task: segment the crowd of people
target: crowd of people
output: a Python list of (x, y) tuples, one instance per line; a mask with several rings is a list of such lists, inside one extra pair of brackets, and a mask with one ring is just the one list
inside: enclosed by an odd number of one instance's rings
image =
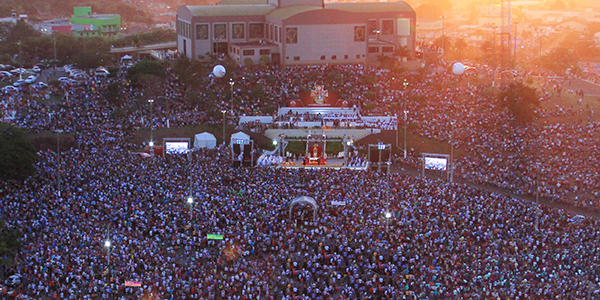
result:
[[(189, 89), (169, 73), (165, 94), (149, 103), (139, 87), (125, 84), (122, 78), (88, 78), (79, 85), (64, 84), (35, 92), (14, 92), (0, 95), (4, 111), (15, 111), (13, 124), (33, 132), (49, 130), (74, 134), (79, 147), (60, 153), (40, 150), (36, 175), (21, 183), (7, 182), (0, 192), (0, 217), (23, 233), (22, 246), (15, 265), (2, 273), (23, 275), (17, 291), (34, 299), (137, 299), (143, 297), (168, 299), (583, 299), (598, 290), (599, 270), (588, 267), (600, 259), (597, 248), (599, 223), (593, 219), (571, 224), (567, 212), (533, 204), (495, 193), (472, 189), (465, 185), (403, 175), (351, 170), (295, 170), (262, 166), (254, 168), (232, 168), (228, 149), (198, 150), (190, 154), (144, 157), (132, 152), (140, 148), (131, 139), (140, 130), (222, 121), (188, 100)], [(361, 66), (321, 66), (252, 70), (253, 76), (235, 72), (233, 102), (225, 100), (230, 83), (209, 77), (196, 93), (218, 110), (227, 110), (231, 124), (242, 115), (272, 115), (273, 106), (296, 97), (300, 87), (322, 84), (335, 87), (361, 107), (361, 115), (400, 116), (406, 110), (410, 133), (454, 144), (456, 175), (472, 182), (500, 187), (512, 191), (598, 209), (599, 123), (585, 118), (591, 113), (587, 106), (539, 109), (543, 121), (520, 127), (492, 100), (486, 87), (462, 82), (460, 78), (432, 71), (405, 85), (383, 69)], [(106, 91), (112, 83), (123, 83), (119, 106), (107, 102)], [(294, 197), (312, 196), (319, 204), (289, 207)], [(579, 122), (549, 122), (548, 117), (585, 117)], [(64, 101), (56, 103), (42, 100), (46, 94), (64, 94)], [(418, 167), (418, 157), (410, 155), (398, 162)], [(125, 286), (125, 281), (141, 282), (141, 287)], [(396, 123), (383, 123), (373, 125), (392, 129)], [(256, 86), (261, 86), (262, 99), (255, 98)], [(208, 239), (209, 235), (223, 236), (223, 240)], [(328, 73), (344, 74), (341, 81)], [(358, 157), (351, 165), (365, 165)]]
[[(582, 299), (597, 291), (598, 269), (588, 267), (600, 259), (596, 245), (599, 241), (598, 221), (587, 219), (580, 223), (570, 223), (567, 212), (528, 203), (495, 193), (472, 189), (467, 186), (411, 176), (352, 170), (306, 170), (279, 168), (230, 168), (227, 148), (163, 157), (143, 157), (122, 149), (107, 149), (96, 151), (71, 151), (63, 154), (59, 164), (52, 152), (40, 152), (39, 173), (22, 184), (7, 187), (3, 192), (0, 212), (10, 224), (23, 232), (23, 244), (16, 267), (11, 271), (24, 276), (18, 291), (33, 299), (137, 299), (151, 294), (157, 299), (494, 299)], [(290, 207), (292, 200), (300, 196), (312, 196), (318, 203), (317, 209), (302, 205)], [(141, 287), (126, 287), (125, 281), (141, 282)], [(223, 235), (223, 240), (208, 239), (209, 235)]]

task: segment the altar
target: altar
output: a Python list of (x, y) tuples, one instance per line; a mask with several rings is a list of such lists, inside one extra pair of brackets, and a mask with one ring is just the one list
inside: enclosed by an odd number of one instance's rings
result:
[[(309, 140), (307, 143), (307, 152), (305, 156), (305, 165), (310, 166), (319, 165), (323, 165), (323, 166), (327, 164), (327, 159), (326, 154), (324, 149), (325, 147), (325, 141), (322, 146), (316, 141), (312, 143), (312, 146), (309, 146), (310, 142)], [(310, 141), (310, 135), (309, 138)]]

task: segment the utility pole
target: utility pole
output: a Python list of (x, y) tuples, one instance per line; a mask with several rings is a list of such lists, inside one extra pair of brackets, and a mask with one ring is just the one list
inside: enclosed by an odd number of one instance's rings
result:
[(56, 75), (56, 59), (57, 55), (56, 44), (56, 38), (57, 38), (55, 33), (53, 33), (53, 45), (54, 43), (53, 50), (54, 54), (53, 69), (53, 75)]

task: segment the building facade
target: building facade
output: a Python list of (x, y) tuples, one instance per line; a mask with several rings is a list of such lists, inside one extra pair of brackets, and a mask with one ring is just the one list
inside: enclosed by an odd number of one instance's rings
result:
[(120, 15), (114, 14), (92, 14), (91, 7), (74, 7), (74, 13), (71, 17), (72, 29), (73, 36), (98, 36), (109, 37), (118, 35), (121, 29), (121, 19)]
[(414, 10), (404, 2), (342, 3), (332, 3), (326, 4), (318, 0), (270, 0), (266, 1), (250, 0), (225, 0), (216, 5), (206, 6), (183, 6), (178, 9), (177, 19), (178, 51), (189, 58), (196, 59), (205, 59), (212, 55), (228, 55), (241, 65), (251, 63), (270, 62), (283, 65), (305, 64), (358, 63), (366, 63), (374, 61), (381, 55), (393, 56), (397, 49), (404, 47), (413, 52), (415, 48), (415, 30), (416, 18)]

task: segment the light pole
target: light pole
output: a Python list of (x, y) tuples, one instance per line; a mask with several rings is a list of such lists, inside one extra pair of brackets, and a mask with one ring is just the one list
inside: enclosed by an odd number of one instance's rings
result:
[(154, 155), (153, 146), (154, 148), (153, 133), (153, 105), (154, 99), (148, 99), (148, 103), (150, 104), (150, 122), (151, 136), (149, 144), (151, 152), (151, 155)]
[(19, 58), (20, 68), (19, 73), (20, 75), (19, 79), (22, 79), (22, 71), (23, 67), (22, 54), (21, 46), (21, 42), (19, 39), (18, 43), (19, 49)]
[(58, 130), (56, 131), (57, 135), (57, 161), (58, 169), (57, 173), (58, 185), (58, 194), (59, 198), (61, 194), (61, 171), (60, 152), (61, 154), (60, 147), (60, 139), (59, 135), (61, 131), (62, 130)]
[(492, 26), (493, 31), (493, 61), (492, 80), (492, 86), (495, 86), (495, 80), (496, 62), (496, 29), (499, 27), (495, 26)]
[(451, 131), (450, 142), (451, 146), (450, 159), (450, 172), (449, 170), (450, 178), (450, 182), (453, 182), (453, 173), (454, 167), (453, 160), (454, 144), (453, 146), (454, 130), (454, 126), (455, 122), (453, 121), (450, 122), (451, 126)]
[(221, 110), (221, 112), (223, 115), (223, 127), (222, 131), (223, 144), (225, 144), (225, 128), (226, 116), (226, 112), (228, 111), (224, 110)]
[(190, 223), (191, 225), (193, 214), (193, 208), (194, 200), (192, 196), (191, 197), (191, 193), (190, 195), (187, 199), (187, 203), (189, 204), (190, 208)]
[(407, 117), (408, 111), (406, 110), (403, 111), (404, 115), (404, 159), (408, 158), (407, 157)]
[(110, 258), (111, 244), (110, 240), (106, 240), (104, 243), (104, 245), (107, 250), (107, 259), (109, 266), (110, 264)]
[(441, 16), (439, 17), (442, 21), (442, 57), (446, 56), (445, 55), (445, 24), (444, 19), (445, 21), (446, 16)]
[(231, 100), (230, 98), (231, 102), (230, 105), (232, 104), (233, 100), (233, 89), (234, 83), (233, 78), (230, 78), (229, 84), (230, 86)]
[(540, 70), (538, 71), (541, 71), (542, 63), (542, 44), (543, 30), (539, 29), (538, 28), (539, 38), (539, 62)]
[(514, 22), (515, 26), (515, 30), (513, 46), (513, 69), (516, 69), (516, 65), (517, 59), (516, 60), (517, 46), (517, 38), (518, 32), (517, 27), (519, 23), (520, 22)]
[(54, 56), (53, 67), (53, 75), (56, 75), (56, 58), (57, 54), (56, 47), (56, 39), (57, 37), (55, 33), (53, 31), (53, 38), (54, 36), (53, 42), (54, 46), (53, 47)]

